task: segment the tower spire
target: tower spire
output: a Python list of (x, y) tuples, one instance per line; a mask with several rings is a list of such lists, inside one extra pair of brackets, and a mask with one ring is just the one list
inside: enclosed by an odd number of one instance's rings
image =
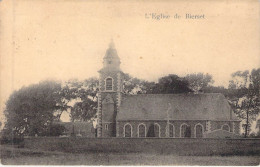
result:
[(120, 71), (120, 59), (115, 48), (115, 45), (112, 38), (110, 43), (109, 46), (109, 47), (106, 51), (105, 55), (103, 59), (103, 68), (100, 70), (115, 71), (113, 70), (117, 71)]
[(113, 39), (114, 38), (111, 38), (109, 46), (109, 48), (115, 49), (115, 45)]

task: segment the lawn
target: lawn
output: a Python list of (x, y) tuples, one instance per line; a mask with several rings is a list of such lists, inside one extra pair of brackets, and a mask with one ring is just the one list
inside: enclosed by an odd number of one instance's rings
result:
[(1, 163), (5, 165), (223, 165), (259, 165), (260, 159), (260, 155), (256, 156), (186, 156), (166, 155), (162, 155), (143, 153), (97, 153), (93, 152), (83, 153), (68, 153), (56, 152), (38, 151), (34, 151), (26, 149), (1, 146)]

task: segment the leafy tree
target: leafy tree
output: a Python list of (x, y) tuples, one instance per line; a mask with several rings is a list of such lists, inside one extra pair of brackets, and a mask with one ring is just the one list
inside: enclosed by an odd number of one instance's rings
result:
[(184, 77), (188, 82), (189, 83), (188, 86), (194, 93), (198, 93), (211, 84), (214, 83), (214, 82), (211, 75), (207, 74), (199, 73), (195, 74), (189, 74), (185, 77)]
[(189, 84), (188, 81), (183, 78), (178, 77), (177, 75), (171, 74), (170, 75), (163, 77), (160, 78), (158, 83), (151, 83), (146, 87), (150, 88), (147, 90), (147, 93), (158, 94), (168, 94), (185, 93), (191, 92), (193, 91), (189, 88)]
[(48, 133), (50, 126), (55, 119), (54, 112), (61, 109), (60, 103), (62, 105), (61, 99), (59, 93), (61, 89), (61, 85), (59, 83), (52, 81), (46, 81), (26, 87), (24, 87), (19, 90), (12, 93), (12, 94), (6, 103), (6, 107), (4, 112), (7, 121), (4, 128), (4, 135), (11, 136), (15, 135), (16, 136), (30, 135), (31, 136), (36, 134), (39, 135), (44, 135)]
[(125, 74), (124, 78), (124, 82), (123, 87), (124, 85), (124, 90), (123, 90), (125, 94), (143, 94), (147, 93), (149, 89), (148, 90), (148, 85), (152, 84), (151, 83), (147, 81), (138, 79), (138, 78), (131, 77), (129, 74)]
[(75, 103), (71, 110), (71, 114), (70, 112), (72, 122), (76, 121), (74, 120), (81, 121), (87, 121), (95, 117), (95, 115), (97, 111), (97, 102), (87, 98), (87, 99), (84, 100), (80, 102)]
[(243, 127), (245, 131), (244, 133), (244, 137), (247, 137), (249, 133), (252, 121), (255, 120), (260, 110), (260, 78), (260, 68), (258, 69), (253, 69), (251, 72), (247, 71), (239, 71), (232, 74), (232, 79), (229, 84), (229, 90), (232, 92), (230, 96), (230, 101), (235, 113), (239, 116), (238, 117), (242, 119), (244, 123)]
[[(77, 86), (71, 87), (72, 88), (76, 98), (74, 98), (76, 101), (72, 108), (71, 109), (70, 116), (72, 121), (76, 121), (74, 120), (81, 121), (86, 121), (91, 119), (95, 117), (97, 110), (97, 101), (98, 83), (98, 79), (96, 78), (91, 78), (86, 80), (85, 80), (82, 82), (78, 82)], [(72, 84), (75, 85), (76, 83)]]

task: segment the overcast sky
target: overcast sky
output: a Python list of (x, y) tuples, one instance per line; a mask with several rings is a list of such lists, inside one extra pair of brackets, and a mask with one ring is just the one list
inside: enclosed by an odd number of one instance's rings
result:
[[(169, 1), (131, 2), (127, 1), (119, 2), (115, 1), (105, 2), (86, 1), (58, 0), (14, 0), (14, 4), (10, 1), (0, 1), (0, 29), (1, 79), (1, 108), (12, 91), (33, 83), (50, 78), (65, 80), (72, 78), (85, 79), (98, 75), (97, 71), (102, 67), (102, 59), (111, 39), (113, 39), (121, 61), (121, 69), (132, 76), (151, 81), (156, 81), (160, 77), (169, 74), (175, 74), (182, 76), (191, 73), (202, 72), (212, 74), (216, 85), (227, 86), (231, 73), (240, 70), (249, 70), (260, 67), (259, 5), (259, 1), (228, 1), (208, 2), (204, 0), (196, 3), (191, 1)], [(151, 13), (170, 15), (169, 19), (158, 20), (145, 18), (145, 14)], [(204, 15), (204, 19), (185, 19), (185, 14), (193, 14)], [(180, 19), (172, 18), (176, 13), (180, 15)]]

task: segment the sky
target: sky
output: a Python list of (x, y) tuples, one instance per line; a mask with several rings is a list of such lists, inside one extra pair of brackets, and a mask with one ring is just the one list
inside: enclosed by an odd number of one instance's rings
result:
[[(47, 79), (67, 80), (71, 78), (84, 79), (98, 76), (97, 71), (102, 68), (102, 59), (112, 37), (121, 61), (121, 69), (132, 76), (150, 81), (157, 81), (159, 77), (171, 74), (183, 75), (200, 72), (212, 74), (216, 86), (227, 86), (231, 73), (241, 70), (249, 70), (260, 67), (259, 2), (254, 0), (240, 1), (222, 0), (215, 2), (204, 0), (195, 2), (190, 0), (182, 1), (155, 0), (145, 1), (88, 1), (80, 0), (76, 1), (68, 0), (1, 0), (0, 5), (0, 45), (1, 67), (1, 110), (0, 115), (3, 120), (2, 114), (5, 102), (13, 91), (29, 85)], [(202, 19), (185, 19), (186, 14), (195, 15), (204, 15)], [(169, 19), (153, 19), (150, 14), (169, 16)], [(177, 13), (181, 18), (173, 19)]]

